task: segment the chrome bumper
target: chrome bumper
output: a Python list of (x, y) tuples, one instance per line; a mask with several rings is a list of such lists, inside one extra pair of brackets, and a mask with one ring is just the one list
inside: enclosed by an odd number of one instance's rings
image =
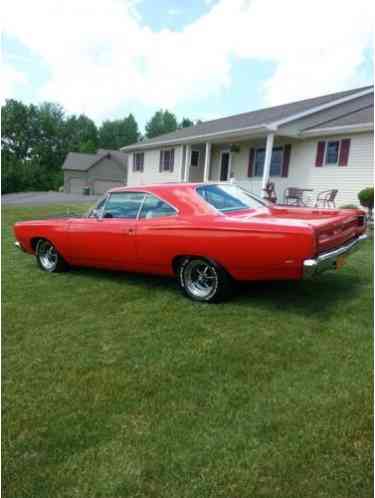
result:
[(361, 243), (368, 239), (368, 235), (363, 234), (356, 239), (330, 252), (323, 254), (319, 256), (315, 259), (308, 259), (304, 261), (303, 266), (303, 278), (305, 279), (310, 278), (315, 275), (325, 271), (337, 269), (336, 268), (337, 257), (344, 255), (348, 255), (354, 252), (359, 249)]

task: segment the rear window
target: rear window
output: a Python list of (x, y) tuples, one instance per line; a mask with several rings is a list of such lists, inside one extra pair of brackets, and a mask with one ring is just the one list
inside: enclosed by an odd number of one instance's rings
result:
[(216, 209), (221, 212), (237, 211), (247, 209), (258, 209), (265, 206), (265, 205), (262, 201), (238, 186), (233, 184), (217, 184), (215, 185), (205, 185), (197, 188), (196, 191), (205, 201)]

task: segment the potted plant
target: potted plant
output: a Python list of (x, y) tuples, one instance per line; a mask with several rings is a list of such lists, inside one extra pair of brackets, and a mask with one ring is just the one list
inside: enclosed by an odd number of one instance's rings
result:
[(359, 192), (358, 197), (360, 204), (364, 207), (368, 208), (368, 212), (369, 212), (368, 216), (371, 221), (373, 218), (374, 195), (374, 188), (372, 187), (367, 187)]

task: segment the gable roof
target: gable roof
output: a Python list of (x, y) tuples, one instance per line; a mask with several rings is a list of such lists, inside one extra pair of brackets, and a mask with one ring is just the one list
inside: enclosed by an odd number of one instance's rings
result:
[(102, 149), (98, 149), (98, 151), (94, 154), (71, 152), (68, 153), (63, 164), (62, 169), (65, 170), (86, 171), (103, 159), (107, 157), (111, 157), (125, 167), (127, 164), (127, 156), (124, 152), (113, 150)]
[(374, 106), (370, 105), (363, 108), (357, 109), (349, 113), (347, 113), (337, 118), (322, 122), (318, 124), (304, 129), (304, 131), (313, 130), (323, 128), (334, 128), (343, 126), (347, 126), (363, 124), (368, 124), (373, 123), (374, 119)]
[(124, 147), (120, 150), (128, 151), (171, 143), (182, 143), (192, 139), (203, 139), (206, 137), (228, 133), (239, 132), (254, 129), (267, 129), (268, 126), (279, 125), (312, 113), (348, 100), (354, 99), (373, 92), (373, 86), (369, 86), (360, 88), (331, 94), (299, 101), (222, 118), (208, 121), (186, 128), (179, 129), (174, 132), (166, 134)]

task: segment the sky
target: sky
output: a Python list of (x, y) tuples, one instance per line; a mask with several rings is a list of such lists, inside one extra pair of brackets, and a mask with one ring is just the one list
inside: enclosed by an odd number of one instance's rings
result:
[(100, 124), (103, 120), (120, 118), (132, 112), (143, 130), (145, 123), (157, 109), (166, 108), (175, 113), (179, 120), (183, 117), (206, 120), (357, 87), (373, 83), (373, 0), (328, 0), (78, 0), (6, 0), (3, 4), (2, 69), (1, 101), (12, 97), (26, 103), (59, 102), (68, 114), (84, 113)]

